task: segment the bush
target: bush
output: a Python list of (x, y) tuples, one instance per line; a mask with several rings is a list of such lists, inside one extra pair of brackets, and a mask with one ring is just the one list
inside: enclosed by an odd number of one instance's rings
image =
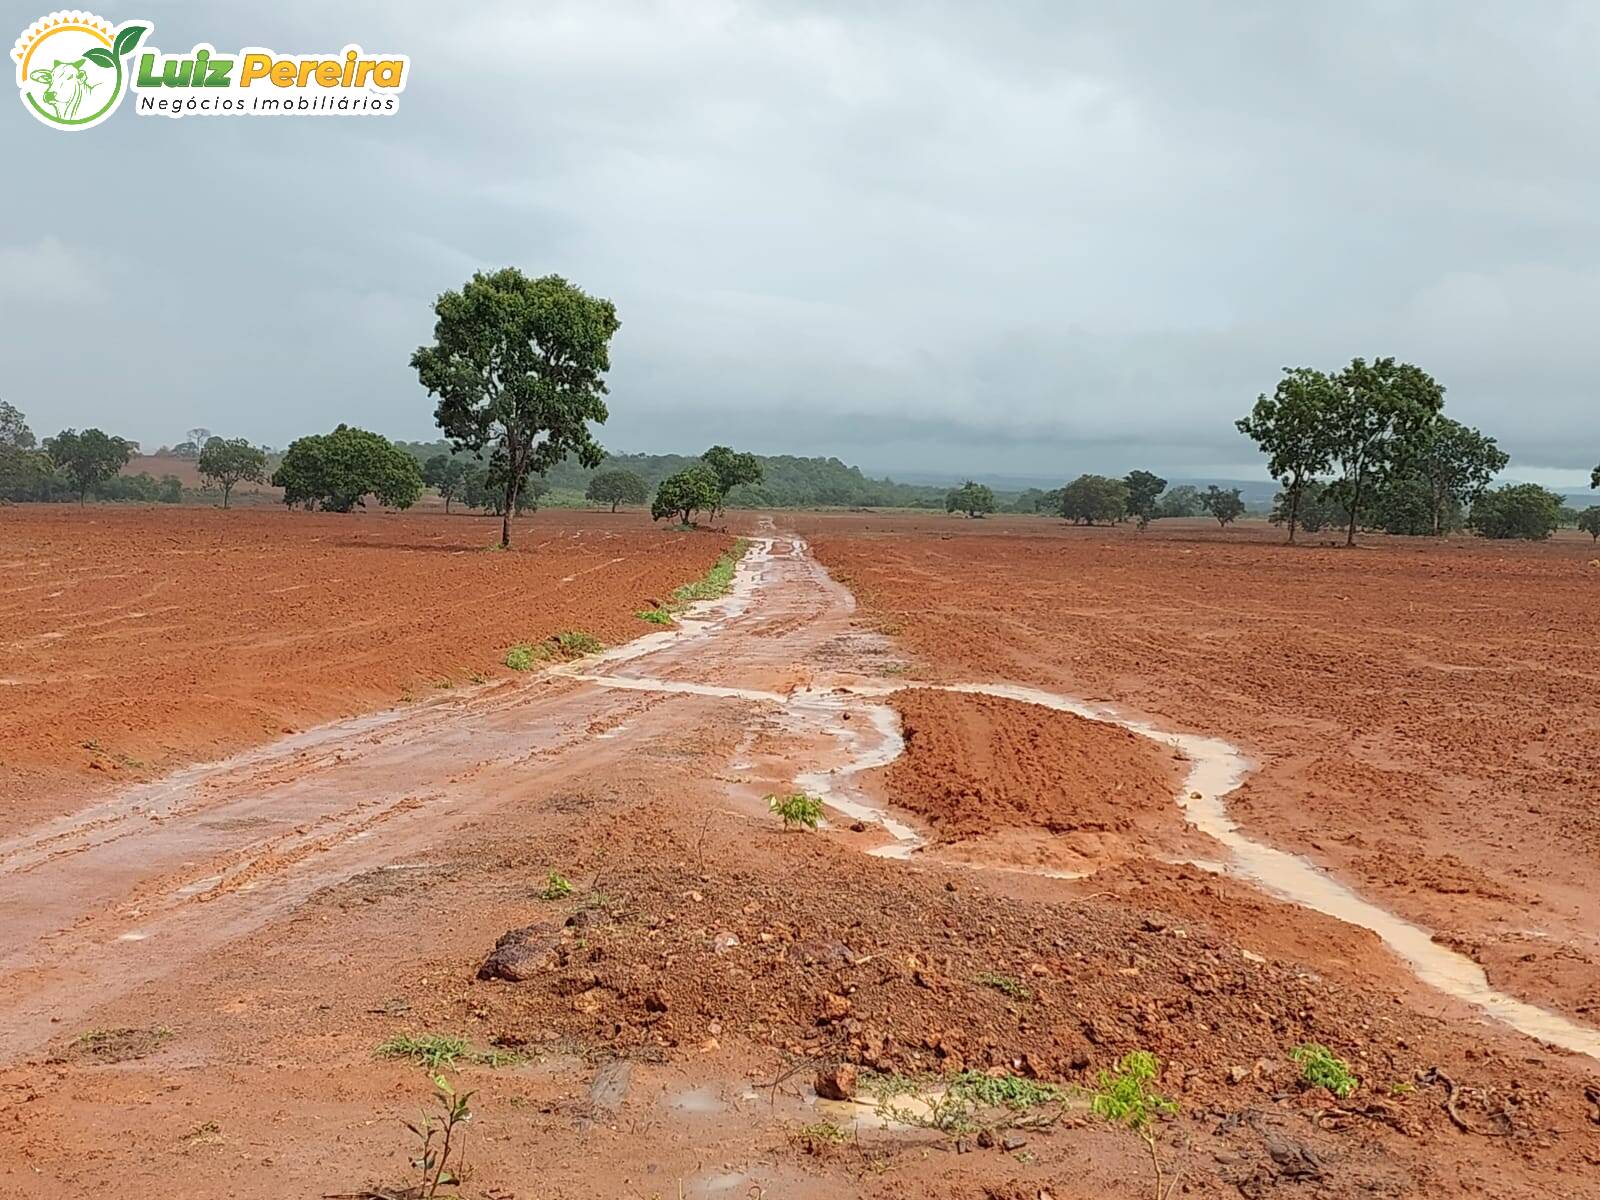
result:
[(1590, 533), (1593, 539), (1600, 540), (1600, 506), (1592, 506), (1579, 513), (1576, 522), (1576, 526), (1579, 530)]
[(1543, 540), (1549, 538), (1560, 524), (1561, 497), (1535, 484), (1505, 485), (1484, 493), (1474, 502), (1468, 522), (1481, 536), (1498, 539)]

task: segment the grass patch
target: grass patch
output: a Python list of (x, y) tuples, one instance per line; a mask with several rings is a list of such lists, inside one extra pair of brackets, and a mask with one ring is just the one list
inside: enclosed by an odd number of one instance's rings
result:
[(829, 1149), (846, 1141), (849, 1136), (845, 1129), (828, 1121), (821, 1121), (797, 1127), (790, 1132), (788, 1139), (793, 1146), (805, 1153), (813, 1155), (822, 1155)]
[(519, 671), (526, 671), (532, 669), (536, 663), (550, 660), (552, 656), (550, 646), (542, 644), (518, 644), (510, 648), (505, 656), (504, 663), (508, 668)]
[(659, 607), (636, 611), (635, 615), (638, 619), (659, 626), (668, 626), (674, 624), (674, 619), (672, 615), (666, 608)]
[(498, 1067), (522, 1062), (524, 1056), (513, 1052), (494, 1050), (478, 1050), (462, 1037), (425, 1033), (418, 1035), (399, 1035), (380, 1043), (376, 1050), (378, 1057), (386, 1059), (405, 1059), (433, 1073), (463, 1064)]
[(591, 634), (580, 630), (558, 632), (551, 640), (557, 652), (563, 657), (574, 658), (600, 652), (605, 648), (603, 643)]
[(1320, 1043), (1305, 1042), (1290, 1051), (1289, 1058), (1301, 1068), (1302, 1079), (1309, 1085), (1323, 1087), (1342, 1099), (1352, 1094), (1359, 1085), (1359, 1080), (1350, 1070), (1348, 1064)]
[(1032, 992), (1022, 981), (1012, 976), (994, 972), (984, 972), (977, 977), (977, 983), (1000, 992), (1009, 998), (1023, 1003), (1032, 1000)]
[(74, 1038), (67, 1046), (68, 1057), (91, 1060), (100, 1063), (118, 1063), (137, 1059), (148, 1055), (173, 1036), (172, 1030), (165, 1027), (143, 1028), (119, 1027), (87, 1031)]
[(767, 795), (766, 800), (770, 811), (782, 818), (785, 830), (792, 824), (815, 831), (820, 821), (823, 807), (820, 800), (803, 793), (793, 793), (785, 796)]
[(739, 538), (731, 549), (723, 554), (701, 579), (681, 586), (672, 593), (671, 607), (678, 608), (697, 602), (719, 598), (730, 590), (738, 563), (746, 553), (749, 543), (747, 539)]
[(970, 1070), (943, 1077), (915, 1077), (870, 1073), (863, 1076), (862, 1089), (876, 1099), (875, 1111), (881, 1118), (905, 1125), (934, 1129), (950, 1133), (964, 1133), (1011, 1122), (1021, 1115), (1045, 1106), (1064, 1104), (1069, 1098), (1068, 1091), (1060, 1086), (1012, 1074), (994, 1075)]
[(573, 891), (573, 886), (567, 878), (557, 871), (552, 870), (548, 873), (545, 886), (540, 895), (541, 899), (549, 901), (559, 900), (569, 897)]

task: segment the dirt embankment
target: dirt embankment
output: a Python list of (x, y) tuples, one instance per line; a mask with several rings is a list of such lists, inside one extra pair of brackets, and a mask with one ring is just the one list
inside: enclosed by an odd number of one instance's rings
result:
[(501, 662), (509, 645), (581, 628), (612, 644), (649, 631), (634, 612), (704, 572), (730, 543), (723, 535), (666, 532), (638, 513), (542, 512), (518, 520), (510, 553), (493, 552), (499, 519), (460, 515), (318, 514), (258, 509), (225, 512), (198, 507), (24, 506), (4, 511), (0, 561), (0, 827), (14, 827), (59, 811), (88, 792), (158, 776), (182, 764), (215, 758), (325, 720), (397, 703), (507, 672)]
[(1179, 727), (1224, 736), (1247, 749), (1258, 767), (1229, 808), (1259, 837), (1306, 854), (1483, 962), (1498, 986), (1591, 1020), (1600, 1009), (1600, 791), (1600, 700), (1594, 653), (1600, 642), (1600, 572), (1588, 542), (1564, 538), (1535, 545), (1373, 537), (1357, 551), (1324, 544), (1284, 547), (1280, 532), (1263, 527), (1226, 531), (1197, 522), (1160, 522), (1143, 536), (1131, 529), (1076, 529), (1051, 520), (812, 515), (798, 521), (821, 559), (855, 592), (864, 622), (891, 634), (936, 678), (1010, 678), (1117, 703)]

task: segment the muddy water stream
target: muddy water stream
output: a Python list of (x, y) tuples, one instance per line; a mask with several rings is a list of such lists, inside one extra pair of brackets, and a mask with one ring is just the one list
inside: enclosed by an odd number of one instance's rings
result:
[[(1600, 1031), (1493, 989), (1478, 963), (1433, 941), (1430, 932), (1365, 899), (1309, 861), (1243, 834), (1227, 812), (1226, 798), (1246, 777), (1251, 765), (1238, 749), (1221, 739), (1169, 731), (1077, 698), (1010, 683), (841, 682), (840, 686), (779, 693), (598, 673), (599, 666), (641, 658), (636, 641), (605, 659), (587, 661), (578, 677), (605, 687), (731, 697), (780, 704), (790, 726), (826, 733), (838, 742), (846, 758), (842, 766), (797, 774), (794, 784), (851, 820), (878, 824), (891, 839), (870, 853), (907, 860), (928, 843), (924, 834), (872, 801), (856, 783), (860, 773), (892, 763), (905, 749), (894, 709), (871, 701), (913, 687), (995, 696), (1115, 725), (1177, 749), (1192, 765), (1177, 800), (1188, 823), (1226, 848), (1230, 856), (1221, 869), (1281, 899), (1372, 931), (1413, 970), (1419, 980), (1536, 1039), (1600, 1059)], [(681, 635), (672, 631), (639, 641), (706, 636), (729, 616), (744, 613), (768, 577), (777, 542), (771, 538), (757, 540), (738, 569), (730, 596), (695, 608), (684, 621)], [(805, 544), (797, 538), (788, 541), (788, 556), (805, 557)], [(1024, 868), (1009, 868), (1048, 876), (1062, 873)]]

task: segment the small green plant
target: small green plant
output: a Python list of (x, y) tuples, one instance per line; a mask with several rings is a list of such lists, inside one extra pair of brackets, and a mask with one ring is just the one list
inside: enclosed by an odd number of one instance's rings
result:
[(1305, 1042), (1290, 1051), (1290, 1059), (1300, 1067), (1303, 1080), (1313, 1087), (1320, 1086), (1342, 1099), (1352, 1094), (1360, 1084), (1358, 1078), (1352, 1074), (1347, 1063), (1320, 1043)]
[(843, 1128), (828, 1121), (821, 1121), (797, 1127), (789, 1134), (789, 1140), (792, 1145), (806, 1153), (813, 1155), (821, 1155), (829, 1148), (847, 1140), (848, 1134)]
[[(963, 1133), (1013, 1121), (1018, 1114), (1048, 1105), (1065, 1103), (1067, 1092), (1059, 1086), (1011, 1074), (995, 1075), (969, 1070), (943, 1077), (916, 1078), (899, 1075), (868, 1074), (863, 1077), (862, 1088), (876, 1099), (875, 1111), (883, 1120), (950, 1133)], [(997, 1121), (994, 1110), (1003, 1110)]]
[(785, 796), (767, 795), (766, 800), (770, 811), (780, 816), (786, 829), (791, 825), (798, 825), (815, 831), (820, 821), (823, 807), (821, 801), (804, 793), (793, 793)]
[(495, 1067), (511, 1065), (522, 1061), (522, 1056), (512, 1052), (497, 1050), (476, 1050), (465, 1038), (429, 1033), (417, 1035), (398, 1035), (383, 1042), (376, 1049), (377, 1056), (388, 1059), (407, 1059), (432, 1073), (453, 1068), (462, 1063)]
[(604, 645), (599, 639), (584, 631), (564, 631), (554, 635), (552, 640), (557, 650), (563, 657), (574, 658), (596, 653), (604, 649)]
[(547, 660), (550, 656), (549, 648), (524, 643), (515, 645), (508, 650), (504, 662), (508, 668), (519, 671), (526, 671), (532, 669), (536, 662)]
[(436, 1200), (440, 1187), (457, 1187), (468, 1174), (464, 1159), (464, 1125), (472, 1119), (469, 1103), (474, 1092), (457, 1093), (441, 1073), (433, 1077), (435, 1111), (424, 1110), (416, 1121), (401, 1121), (418, 1141), (418, 1153), (410, 1159), (412, 1167), (420, 1172), (420, 1182), (412, 1193), (420, 1200)]
[(656, 607), (637, 611), (635, 615), (641, 620), (659, 626), (670, 626), (675, 622), (671, 613), (664, 608)]
[(1155, 1177), (1154, 1200), (1168, 1200), (1179, 1180), (1174, 1179), (1171, 1188), (1164, 1186), (1164, 1174), (1151, 1124), (1159, 1116), (1176, 1112), (1176, 1103), (1148, 1086), (1159, 1074), (1160, 1060), (1149, 1051), (1135, 1050), (1124, 1056), (1115, 1072), (1099, 1071), (1097, 1089), (1091, 1098), (1091, 1111), (1112, 1123), (1124, 1125), (1135, 1132), (1145, 1143), (1151, 1156)]
[(551, 870), (548, 874), (545, 886), (540, 894), (540, 898), (549, 901), (564, 899), (573, 893), (573, 886), (567, 878), (555, 870)]
[(977, 976), (977, 982), (1000, 992), (1013, 1000), (1025, 1002), (1032, 1000), (1032, 992), (1027, 986), (1015, 977), (999, 973), (986, 971)]
[(1056, 1085), (1012, 1074), (994, 1075), (976, 1071), (966, 1071), (951, 1077), (947, 1085), (948, 1092), (987, 1107), (1002, 1107), (1015, 1111), (1021, 1111), (1064, 1100), (1066, 1096), (1064, 1090)]

